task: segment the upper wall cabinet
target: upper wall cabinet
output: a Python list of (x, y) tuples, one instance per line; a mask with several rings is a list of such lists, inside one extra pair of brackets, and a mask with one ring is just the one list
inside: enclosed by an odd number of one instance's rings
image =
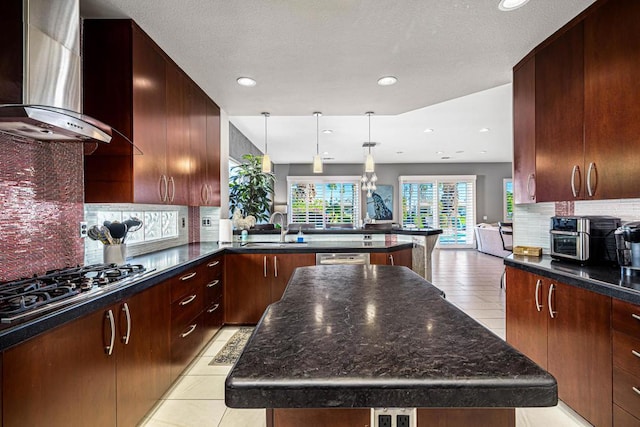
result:
[[(214, 104), (162, 51), (132, 20), (85, 20), (83, 35), (84, 112), (111, 124), (134, 142), (135, 147), (120, 136), (114, 137), (111, 144), (98, 147), (91, 155), (85, 157), (85, 202), (110, 202), (188, 205), (213, 205), (220, 202), (219, 192), (220, 130), (218, 108), (217, 123), (207, 120), (207, 104)], [(211, 162), (217, 162), (218, 174), (208, 175), (206, 166)]]
[(633, 77), (640, 72), (640, 32), (635, 30), (634, 23), (640, 19), (640, 2), (631, 0), (597, 2), (579, 18), (554, 34), (514, 69), (514, 174), (516, 203), (640, 197), (640, 167), (630, 161), (640, 146), (640, 122), (636, 119), (640, 113), (640, 82)]
[(585, 158), (589, 165), (593, 165), (590, 185), (595, 198), (605, 199), (616, 198), (640, 198), (640, 165), (637, 160), (640, 147), (640, 37), (640, 2), (636, 0), (616, 0), (607, 2), (584, 20), (585, 36), (584, 60), (585, 80)]

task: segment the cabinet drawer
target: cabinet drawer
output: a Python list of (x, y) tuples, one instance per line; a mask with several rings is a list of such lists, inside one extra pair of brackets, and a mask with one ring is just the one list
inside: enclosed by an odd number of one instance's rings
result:
[(217, 300), (222, 298), (223, 290), (223, 282), (221, 277), (219, 278), (211, 279), (206, 283), (205, 288), (205, 306), (209, 303)]
[(182, 299), (186, 296), (193, 294), (193, 289), (206, 280), (198, 269), (194, 268), (185, 272), (179, 276), (175, 277), (171, 280), (171, 299), (172, 303)]
[(210, 260), (204, 263), (204, 267), (206, 270), (206, 276), (207, 280), (211, 280), (215, 278), (222, 278), (223, 266), (223, 257), (219, 257)]
[(194, 318), (187, 321), (185, 326), (181, 330), (177, 330), (172, 336), (171, 351), (171, 377), (174, 381), (177, 377), (198, 353), (200, 352), (204, 335), (203, 320), (202, 313)]
[(615, 331), (613, 332), (613, 358), (614, 366), (621, 368), (639, 378), (640, 378), (640, 339), (636, 339), (628, 335)]
[(614, 427), (640, 427), (640, 419), (634, 417), (626, 411), (614, 404), (613, 409), (613, 423)]
[(191, 292), (184, 296), (183, 298), (172, 303), (171, 310), (172, 337), (173, 336), (184, 328), (188, 323), (202, 312), (203, 308), (203, 293), (201, 287), (197, 286), (194, 286)]
[(635, 376), (617, 367), (614, 367), (613, 372), (613, 399), (614, 403), (635, 417), (640, 419), (640, 377)]
[(640, 339), (640, 306), (614, 299), (613, 300), (613, 314), (612, 319), (613, 329), (628, 334), (635, 338)]

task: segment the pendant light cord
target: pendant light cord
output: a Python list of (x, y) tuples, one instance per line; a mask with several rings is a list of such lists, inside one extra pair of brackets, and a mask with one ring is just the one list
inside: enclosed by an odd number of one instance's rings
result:
[(267, 118), (269, 117), (269, 113), (261, 113), (264, 115), (265, 119), (265, 154), (269, 153), (268, 152), (267, 131)]
[(319, 155), (319, 117), (320, 113), (315, 113), (316, 117), (317, 126), (317, 130), (316, 134), (317, 138), (317, 155)]

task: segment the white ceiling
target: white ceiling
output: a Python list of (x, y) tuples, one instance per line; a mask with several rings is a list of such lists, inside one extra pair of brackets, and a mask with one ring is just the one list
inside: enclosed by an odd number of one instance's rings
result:
[[(81, 0), (81, 14), (86, 17), (129, 17), (135, 20), (229, 115), (231, 122), (260, 148), (264, 149), (264, 120), (260, 112), (271, 112), (268, 122), (269, 153), (275, 163), (309, 163), (315, 151), (316, 122), (312, 112), (321, 110), (320, 129), (333, 129), (334, 134), (320, 134), (320, 150), (337, 163), (361, 162), (364, 154), (362, 143), (368, 140), (367, 110), (377, 113), (371, 119), (371, 140), (381, 144), (373, 150), (378, 163), (459, 162), (512, 161), (511, 91), (511, 69), (530, 50), (587, 7), (595, 0), (531, 0), (521, 9), (504, 13), (497, 8), (499, 0), (189, 0)], [(400, 80), (395, 86), (379, 87), (375, 81), (384, 75), (394, 75)], [(253, 77), (258, 84), (251, 88), (238, 86), (235, 79), (241, 76)], [(424, 133), (425, 128), (434, 128), (434, 133)], [(490, 132), (477, 132), (486, 126)]]

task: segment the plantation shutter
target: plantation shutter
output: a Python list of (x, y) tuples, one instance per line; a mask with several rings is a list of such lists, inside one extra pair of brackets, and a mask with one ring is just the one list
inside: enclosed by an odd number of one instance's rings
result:
[(359, 177), (324, 177), (320, 179), (313, 177), (287, 177), (289, 192), (288, 199), (289, 223), (310, 223), (319, 229), (324, 228), (327, 224), (338, 223), (345, 223), (357, 225), (360, 217), (359, 181)]
[(439, 239), (439, 244), (443, 246), (462, 247), (473, 247), (474, 243), (473, 229), (476, 219), (476, 205), (475, 176), (400, 176), (399, 183), (401, 190), (402, 222), (403, 226), (412, 225), (418, 228), (441, 228), (443, 232)]

